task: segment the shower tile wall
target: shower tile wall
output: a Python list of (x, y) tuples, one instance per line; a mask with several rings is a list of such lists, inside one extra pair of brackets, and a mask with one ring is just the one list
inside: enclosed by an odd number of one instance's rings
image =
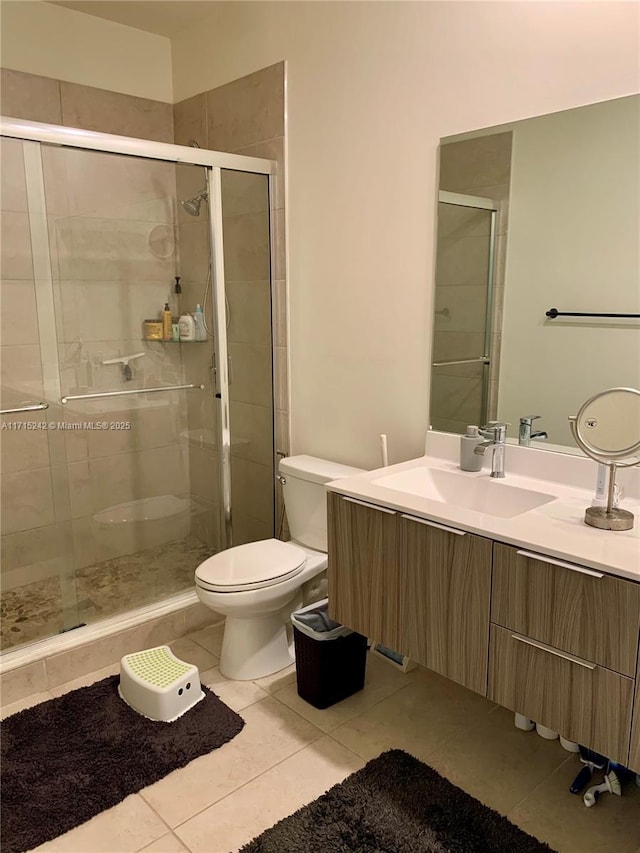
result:
[(0, 72), (0, 99), (2, 106), (2, 115), (12, 117), (165, 142), (173, 142), (173, 123), (172, 108), (170, 104), (76, 84), (13, 70), (2, 68)]
[[(484, 291), (487, 280), (482, 277), (488, 261), (488, 215), (481, 211), (439, 205), (434, 346), (439, 361), (480, 355), (484, 346)], [(487, 420), (496, 417), (502, 318), (511, 161), (512, 133), (506, 132), (442, 145), (440, 155), (440, 190), (493, 199), (499, 203), (497, 230), (488, 411)], [(475, 420), (480, 409), (482, 382), (482, 367), (474, 365), (459, 365), (434, 370), (432, 389), (432, 426), (437, 429), (459, 432)], [(460, 240), (460, 230), (464, 226), (464, 237)]]
[[(268, 248), (266, 243), (264, 179), (226, 173), (223, 188), (223, 213), (225, 233), (225, 264), (230, 312), (229, 349), (238, 383), (232, 383), (230, 390), (237, 440), (232, 447), (232, 474), (234, 507), (234, 534), (236, 543), (272, 535), (271, 509), (269, 503), (271, 480), (271, 406), (265, 372), (270, 369), (270, 346), (263, 311), (268, 309), (268, 270), (264, 253)], [(273, 339), (275, 359), (276, 446), (286, 454), (289, 450), (288, 409), (286, 287), (284, 229), (284, 63), (279, 63), (217, 88), (174, 104), (175, 143), (187, 145), (195, 141), (202, 147), (277, 161), (278, 172), (275, 182), (275, 268), (273, 272)], [(181, 212), (179, 220), (180, 229), (195, 230), (205, 225)], [(195, 260), (184, 255), (189, 242), (181, 236), (181, 270), (183, 274)], [(206, 450), (190, 446), (192, 476)], [(242, 253), (242, 246), (253, 239), (256, 249), (252, 254)], [(189, 297), (191, 302), (200, 301), (201, 287), (199, 283)], [(282, 497), (278, 495), (277, 517), (281, 528), (283, 514)], [(185, 185), (186, 198), (200, 187)], [(202, 270), (197, 270), (196, 280), (202, 281)]]

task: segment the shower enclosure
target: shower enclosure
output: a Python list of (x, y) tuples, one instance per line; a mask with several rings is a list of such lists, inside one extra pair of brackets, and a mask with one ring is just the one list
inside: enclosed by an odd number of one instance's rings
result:
[(497, 401), (498, 337), (491, 332), (495, 327), (494, 276), (495, 272), (497, 204), (493, 200), (457, 193), (440, 191), (438, 203), (438, 218), (430, 422), (433, 429), (464, 434), (467, 424), (483, 425), (495, 416)]
[[(228, 546), (274, 535), (275, 475), (272, 345), (270, 179), (275, 164), (265, 160), (2, 118), (1, 410), (2, 650), (6, 650), (161, 600), (193, 587), (193, 571), (204, 558)], [(192, 340), (176, 340), (178, 318), (201, 305), (206, 332)], [(167, 303), (172, 322), (160, 324)]]

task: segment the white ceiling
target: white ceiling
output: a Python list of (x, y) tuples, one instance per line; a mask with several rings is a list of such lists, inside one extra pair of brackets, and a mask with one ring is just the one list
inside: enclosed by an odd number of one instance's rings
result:
[(167, 37), (171, 37), (184, 28), (209, 16), (217, 5), (216, 0), (49, 0), (54, 4), (128, 26)]

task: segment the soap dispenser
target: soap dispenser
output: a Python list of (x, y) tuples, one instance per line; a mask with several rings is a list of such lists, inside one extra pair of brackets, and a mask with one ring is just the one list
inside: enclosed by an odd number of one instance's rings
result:
[(460, 437), (460, 468), (465, 471), (473, 472), (477, 472), (481, 470), (483, 461), (483, 456), (474, 453), (476, 446), (482, 442), (483, 438), (480, 434), (479, 427), (475, 425), (468, 425), (466, 434)]

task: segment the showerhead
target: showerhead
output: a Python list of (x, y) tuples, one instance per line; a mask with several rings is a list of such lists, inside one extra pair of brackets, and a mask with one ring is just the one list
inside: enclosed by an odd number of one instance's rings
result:
[(196, 217), (200, 215), (200, 209), (203, 201), (208, 201), (208, 192), (205, 188), (192, 198), (180, 202), (186, 212), (190, 215)]

